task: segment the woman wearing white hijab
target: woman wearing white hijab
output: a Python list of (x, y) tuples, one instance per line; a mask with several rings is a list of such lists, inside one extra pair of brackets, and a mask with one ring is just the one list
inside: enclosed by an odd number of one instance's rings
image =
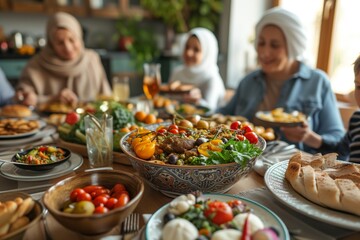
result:
[(218, 55), (218, 44), (216, 38), (212, 32), (204, 28), (194, 28), (188, 33), (186, 41), (183, 47), (183, 54), (182, 56), (184, 64), (174, 69), (174, 70), (170, 78), (170, 84), (176, 81), (179, 81), (183, 84), (191, 84), (195, 87), (200, 89), (203, 98), (210, 109), (215, 110), (223, 101), (225, 94), (225, 89), (223, 81), (220, 75), (217, 63)]
[[(69, 104), (75, 104), (79, 101), (88, 101), (95, 100), (99, 94), (106, 95), (111, 95), (111, 89), (109, 84), (98, 54), (95, 51), (85, 48), (82, 37), (82, 29), (78, 21), (70, 14), (59, 12), (50, 18), (47, 24), (46, 32), (47, 38), (47, 45), (35, 56), (30, 60), (21, 75), (17, 93), (17, 97), (24, 92), (35, 92), (38, 97), (38, 102), (59, 101)], [(27, 98), (23, 100), (29, 105), (35, 105), (36, 102), (29, 102)]]
[(278, 133), (282, 140), (296, 144), (299, 149), (310, 152), (315, 153), (321, 142), (337, 142), (344, 134), (343, 124), (337, 106), (335, 96), (332, 91), (329, 79), (323, 71), (309, 67), (303, 61), (303, 57), (306, 47), (306, 35), (303, 27), (298, 17), (292, 13), (279, 7), (267, 10), (256, 26), (256, 35), (255, 44), (260, 68), (246, 76), (241, 80), (234, 96), (226, 106), (217, 111), (224, 114), (241, 115), (256, 123), (255, 115), (256, 111), (268, 111), (282, 107), (286, 112), (299, 111), (304, 113), (310, 118), (302, 126), (277, 129)]

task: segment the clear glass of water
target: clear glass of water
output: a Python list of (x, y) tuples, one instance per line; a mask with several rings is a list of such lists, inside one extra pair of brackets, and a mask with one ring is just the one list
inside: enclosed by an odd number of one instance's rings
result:
[(85, 120), (86, 142), (89, 162), (90, 168), (112, 167), (113, 157), (113, 117), (109, 115), (105, 115), (101, 118), (97, 118), (93, 116), (87, 115), (84, 120)]

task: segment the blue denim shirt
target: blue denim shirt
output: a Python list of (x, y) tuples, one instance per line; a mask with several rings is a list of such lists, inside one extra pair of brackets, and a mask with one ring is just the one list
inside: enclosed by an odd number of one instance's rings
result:
[[(326, 74), (321, 70), (311, 68), (303, 63), (300, 63), (299, 71), (290, 79), (285, 82), (280, 92), (280, 96), (275, 107), (282, 107), (285, 111), (289, 112), (297, 110), (304, 113), (309, 116), (308, 123), (310, 128), (315, 132), (320, 135), (325, 142), (338, 142), (344, 134), (344, 128), (338, 108), (335, 96), (331, 88), (330, 82)], [(240, 115), (245, 117), (252, 121), (263, 98), (265, 93), (266, 84), (263, 72), (260, 70), (256, 70), (243, 78), (238, 87), (233, 97), (227, 105), (221, 108), (217, 109), (217, 112), (229, 115)], [(313, 153), (319, 152), (298, 142), (297, 147), (302, 150)], [(279, 131), (278, 133), (282, 140), (286, 141)]]
[(14, 96), (15, 92), (14, 90), (8, 81), (4, 73), (0, 67), (0, 107), (1, 107), (12, 102), (12, 97)]

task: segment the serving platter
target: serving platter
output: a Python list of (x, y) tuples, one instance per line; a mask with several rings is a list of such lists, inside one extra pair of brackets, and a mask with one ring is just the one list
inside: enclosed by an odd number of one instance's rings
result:
[(41, 171), (41, 172), (23, 169), (19, 168), (15, 166), (11, 163), (4, 163), (0, 165), (0, 175), (8, 179), (20, 181), (40, 181), (44, 180), (53, 179), (70, 173), (77, 169), (81, 166), (83, 162), (83, 158), (79, 155), (75, 153), (71, 153), (71, 156), (68, 161), (67, 161), (62, 164), (57, 166), (50, 170), (46, 171)]
[(293, 209), (307, 216), (332, 225), (344, 228), (353, 230), (360, 231), (360, 217), (355, 215), (323, 207), (308, 200), (296, 192), (285, 178), (285, 174), (289, 161), (284, 161), (276, 164), (269, 168), (266, 172), (264, 177), (265, 183), (269, 190), (273, 193), (276, 198), (284, 204)]
[[(204, 194), (202, 198), (208, 198), (212, 200), (217, 200), (226, 202), (237, 199), (242, 201), (247, 204), (248, 207), (252, 209), (254, 214), (258, 216), (263, 222), (266, 227), (274, 227), (279, 233), (279, 239), (284, 240), (290, 239), (288, 231), (283, 221), (274, 213), (266, 207), (252, 200), (242, 197), (232, 195), (224, 194)], [(145, 230), (145, 240), (160, 240), (163, 226), (163, 217), (168, 211), (169, 206), (170, 202), (162, 207), (152, 215), (147, 224)]]

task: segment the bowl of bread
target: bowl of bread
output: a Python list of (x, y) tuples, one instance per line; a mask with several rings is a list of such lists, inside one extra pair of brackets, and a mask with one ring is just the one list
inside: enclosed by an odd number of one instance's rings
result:
[(6, 193), (0, 194), (0, 238), (9, 240), (22, 239), (26, 231), (30, 228), (37, 224), (41, 219), (44, 210), (42, 205), (38, 201), (33, 199), (30, 195), (20, 192), (14, 192), (10, 193)]

